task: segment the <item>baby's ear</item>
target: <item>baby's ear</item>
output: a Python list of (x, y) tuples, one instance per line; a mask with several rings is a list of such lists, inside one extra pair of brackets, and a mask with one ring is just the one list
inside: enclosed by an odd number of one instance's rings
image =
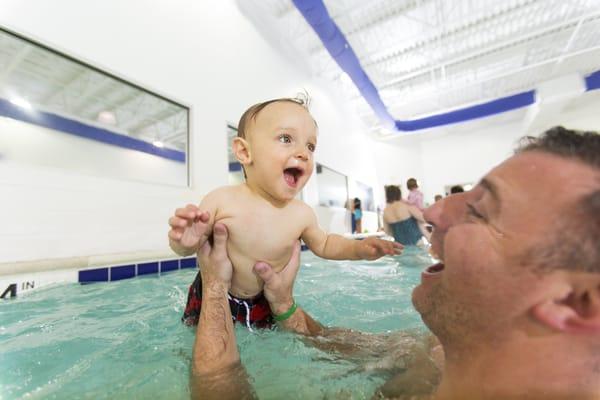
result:
[(251, 152), (249, 143), (245, 139), (240, 137), (237, 137), (233, 139), (232, 145), (232, 149), (233, 153), (237, 159), (242, 165), (246, 166), (252, 163), (252, 159)]

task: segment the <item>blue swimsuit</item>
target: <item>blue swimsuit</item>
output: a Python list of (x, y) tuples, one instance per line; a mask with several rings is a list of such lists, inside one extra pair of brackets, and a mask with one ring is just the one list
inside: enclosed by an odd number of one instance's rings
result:
[(397, 222), (389, 224), (390, 228), (392, 231), (395, 241), (400, 243), (404, 245), (414, 245), (422, 238), (422, 234), (418, 226), (417, 220), (413, 217)]

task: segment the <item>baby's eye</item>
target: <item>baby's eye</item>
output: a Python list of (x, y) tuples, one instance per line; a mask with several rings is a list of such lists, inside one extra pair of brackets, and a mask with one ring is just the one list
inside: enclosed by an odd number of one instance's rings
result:
[(288, 134), (281, 134), (278, 138), (281, 143), (291, 143), (291, 136)]
[(308, 148), (310, 152), (314, 152), (316, 149), (316, 145), (315, 145), (311, 143), (309, 143), (308, 146)]

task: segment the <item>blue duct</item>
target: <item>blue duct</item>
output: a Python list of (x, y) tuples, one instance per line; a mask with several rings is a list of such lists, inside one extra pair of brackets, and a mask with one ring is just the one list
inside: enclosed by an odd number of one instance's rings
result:
[[(523, 92), (484, 103), (444, 113), (413, 120), (396, 120), (392, 117), (381, 99), (377, 90), (361, 66), (358, 58), (342, 33), (330, 16), (322, 0), (293, 0), (294, 5), (313, 29), (321, 40), (324, 46), (343, 71), (348, 75), (384, 126), (397, 131), (413, 131), (462, 122), (505, 112), (528, 106), (535, 102), (535, 90)], [(586, 77), (586, 91), (600, 89), (600, 70)]]
[(396, 122), (389, 112), (381, 99), (377, 90), (363, 69), (356, 55), (343, 34), (329, 15), (325, 6), (321, 0), (293, 0), (294, 4), (321, 40), (324, 46), (340, 67), (348, 75), (377, 116), (383, 125), (390, 129), (396, 128)]
[(414, 120), (403, 121), (397, 119), (396, 126), (398, 131), (411, 131), (441, 126), (461, 122), (493, 115), (531, 105), (535, 102), (535, 90), (524, 92), (468, 107), (451, 111)]
[(598, 70), (585, 77), (586, 91), (596, 90), (600, 89), (600, 70)]

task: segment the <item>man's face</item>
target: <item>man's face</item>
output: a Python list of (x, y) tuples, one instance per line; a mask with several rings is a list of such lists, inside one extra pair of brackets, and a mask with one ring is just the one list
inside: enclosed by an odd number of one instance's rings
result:
[(313, 154), (316, 148), (317, 132), (314, 120), (305, 108), (292, 102), (275, 102), (267, 106), (257, 115), (255, 120), (250, 126), (248, 138), (252, 155), (252, 163), (247, 172), (249, 177), (258, 184), (261, 189), (278, 201), (289, 201), (305, 186), (313, 171), (314, 165)]
[(533, 247), (549, 243), (559, 234), (554, 226), (557, 219), (567, 216), (582, 196), (592, 191), (597, 182), (597, 175), (592, 169), (578, 162), (539, 152), (526, 152), (509, 159), (494, 169), (471, 191), (450, 196), (435, 204), (425, 211), (425, 218), (435, 226), (432, 238), (432, 252), (442, 260), (441, 264), (428, 268), (422, 275), (422, 283), (413, 290), (413, 303), (430, 329), (446, 345), (459, 342), (468, 343), (484, 337), (488, 340), (505, 338), (526, 322), (531, 306), (542, 300), (549, 292), (562, 290), (554, 274), (536, 274), (535, 266), (530, 264), (529, 252)]

